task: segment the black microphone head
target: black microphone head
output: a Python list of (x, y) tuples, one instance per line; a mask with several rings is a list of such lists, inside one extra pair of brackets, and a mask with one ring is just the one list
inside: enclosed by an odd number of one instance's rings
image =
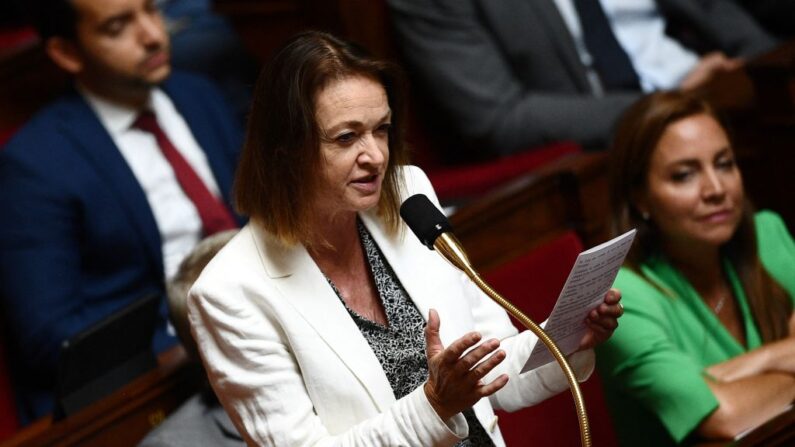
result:
[(400, 209), (400, 215), (419, 240), (430, 249), (434, 249), (434, 243), (441, 234), (447, 232), (452, 232), (452, 227), (449, 222), (442, 212), (423, 194), (415, 194), (404, 201)]

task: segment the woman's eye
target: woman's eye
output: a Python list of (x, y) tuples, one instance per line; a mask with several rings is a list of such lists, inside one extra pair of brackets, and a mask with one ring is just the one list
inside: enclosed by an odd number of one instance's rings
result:
[(732, 158), (724, 158), (726, 159), (722, 159), (718, 160), (716, 164), (717, 168), (724, 170), (730, 170), (734, 168), (735, 166), (735, 160)]
[(688, 180), (688, 179), (692, 177), (693, 173), (693, 171), (689, 170), (685, 170), (681, 171), (676, 171), (671, 174), (671, 179), (675, 182), (683, 182)]
[(336, 142), (343, 144), (348, 144), (354, 141), (356, 137), (355, 133), (351, 132), (347, 132), (337, 136), (335, 139)]
[(378, 126), (376, 130), (377, 132), (387, 134), (389, 131), (391, 127), (391, 123), (384, 123), (379, 126)]

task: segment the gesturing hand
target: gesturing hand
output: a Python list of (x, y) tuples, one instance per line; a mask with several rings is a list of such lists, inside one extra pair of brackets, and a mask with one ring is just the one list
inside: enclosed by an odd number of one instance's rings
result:
[(442, 420), (446, 420), (454, 415), (471, 407), (481, 398), (492, 394), (502, 388), (508, 382), (508, 377), (505, 373), (486, 385), (480, 380), (506, 357), (505, 351), (500, 350), (489, 356), (493, 352), (499, 347), (499, 340), (489, 340), (462, 356), (465, 351), (476, 344), (481, 338), (480, 334), (473, 332), (467, 334), (456, 340), (446, 350), (442, 345), (439, 335), (440, 320), (437, 312), (432, 309), (429, 314), (428, 323), (425, 330), (426, 348), (429, 376), (424, 386), (424, 390), (429, 401)]
[(585, 322), (588, 327), (588, 331), (583, 337), (580, 343), (579, 350), (585, 350), (590, 349), (604, 342), (611, 337), (614, 331), (618, 326), (618, 320), (623, 314), (623, 308), (620, 303), (621, 295), (617, 289), (610, 289), (605, 295), (603, 302), (589, 313), (586, 318)]

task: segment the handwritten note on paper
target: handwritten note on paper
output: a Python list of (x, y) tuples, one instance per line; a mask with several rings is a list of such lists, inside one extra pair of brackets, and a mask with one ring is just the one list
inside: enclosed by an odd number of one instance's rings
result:
[[(602, 302), (605, 294), (610, 289), (634, 239), (636, 231), (633, 229), (611, 240), (580, 253), (565, 283), (557, 302), (544, 328), (565, 355), (575, 352), (587, 330), (585, 319), (588, 313)], [(526, 372), (555, 360), (545, 345), (539, 340), (521, 371)]]

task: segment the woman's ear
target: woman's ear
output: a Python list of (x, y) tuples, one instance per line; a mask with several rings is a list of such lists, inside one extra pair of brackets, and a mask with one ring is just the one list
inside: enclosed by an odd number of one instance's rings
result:
[(82, 72), (84, 66), (83, 59), (77, 46), (74, 42), (62, 37), (51, 37), (45, 43), (45, 51), (55, 64), (72, 75)]

